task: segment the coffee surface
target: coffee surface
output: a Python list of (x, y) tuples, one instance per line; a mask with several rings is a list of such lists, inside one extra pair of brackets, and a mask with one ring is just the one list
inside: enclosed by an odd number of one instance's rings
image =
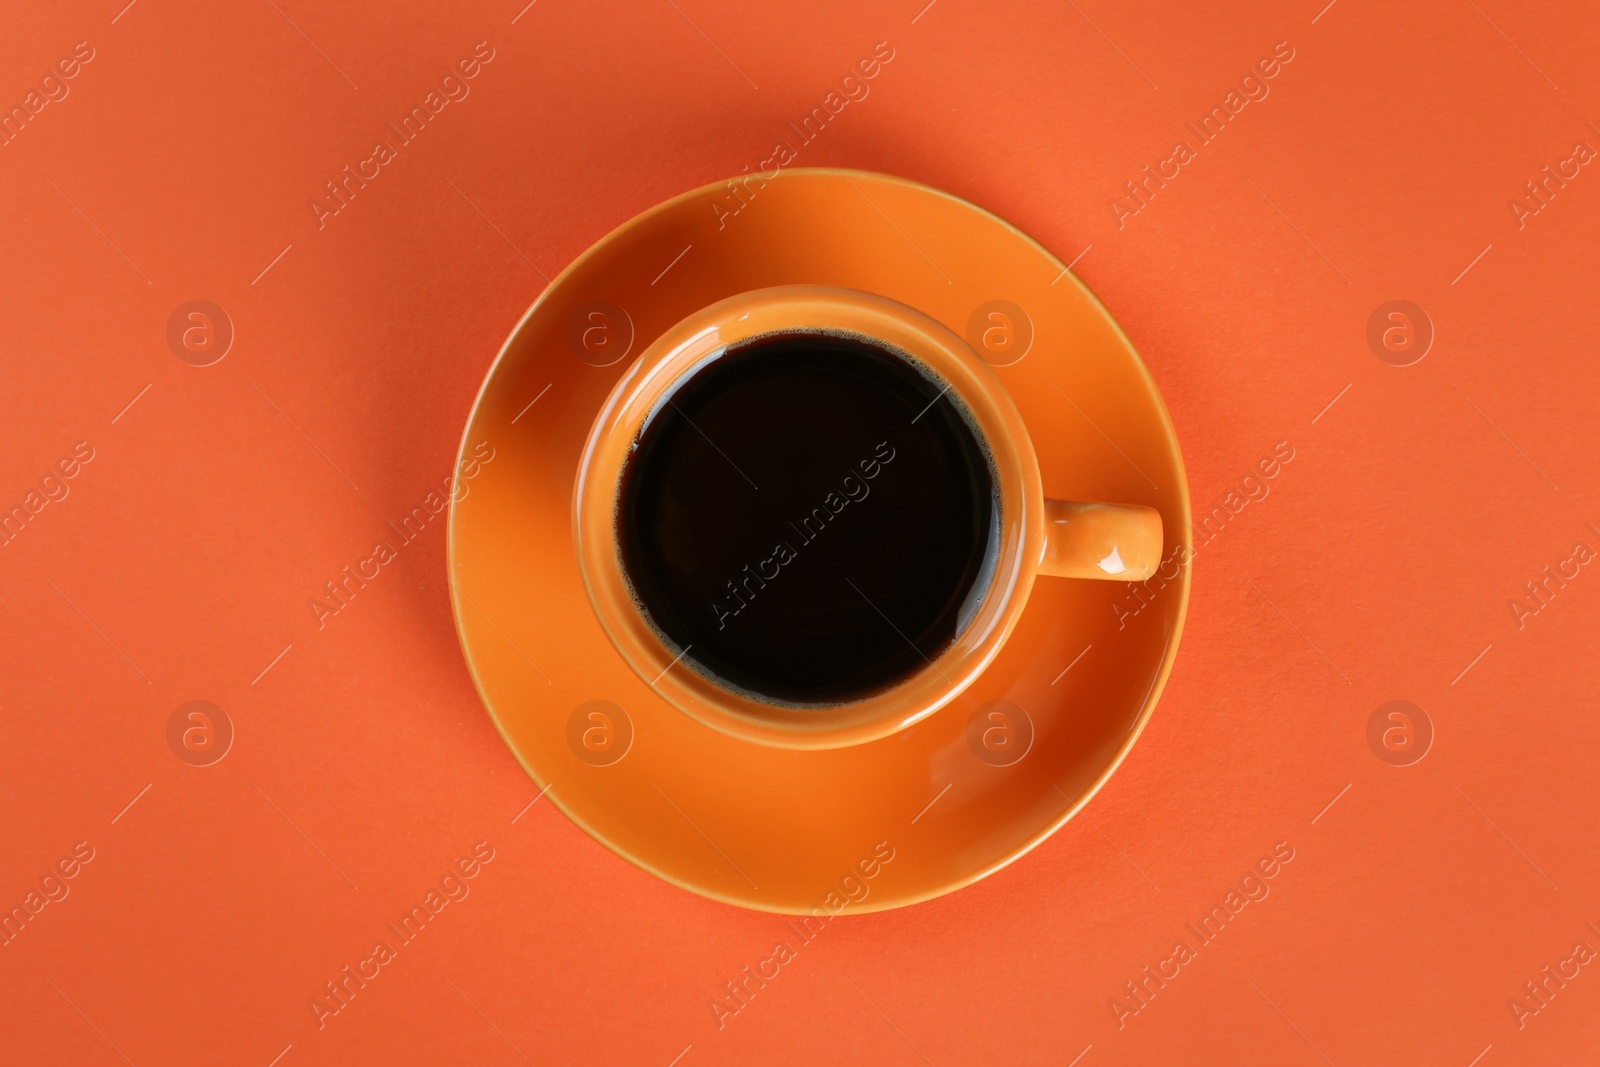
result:
[(691, 667), (739, 689), (790, 705), (829, 705), (871, 696), (921, 669), (956, 637), (969, 596), (979, 591), (997, 519), (990, 462), (957, 401), (913, 363), (880, 345), (851, 337), (802, 333), (759, 338), (730, 349), (678, 385), (644, 425), (624, 470), (617, 515), (619, 551), (638, 603)]

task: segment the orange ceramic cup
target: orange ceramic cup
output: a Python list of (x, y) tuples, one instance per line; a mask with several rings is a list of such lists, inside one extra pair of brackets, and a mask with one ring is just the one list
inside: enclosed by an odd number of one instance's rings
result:
[[(1046, 500), (1030, 436), (1014, 404), (992, 369), (956, 333), (909, 306), (872, 294), (839, 288), (787, 286), (748, 292), (716, 303), (679, 322), (648, 347), (617, 383), (592, 426), (579, 464), (574, 493), (574, 537), (580, 570), (598, 621), (624, 660), (669, 703), (708, 726), (743, 739), (786, 748), (835, 748), (879, 739), (928, 717), (960, 694), (993, 660), (1021, 615), (1036, 576), (1137, 581), (1151, 577), (1161, 559), (1161, 514), (1152, 507)], [(964, 629), (924, 669), (886, 690), (847, 703), (802, 707), (772, 703), (733, 689), (702, 671), (652, 625), (635, 601), (617, 546), (615, 513), (624, 465), (638, 434), (675, 384), (739, 341), (791, 331), (854, 334), (899, 352), (946, 386), (962, 402), (992, 460), (999, 533), (992, 570)]]

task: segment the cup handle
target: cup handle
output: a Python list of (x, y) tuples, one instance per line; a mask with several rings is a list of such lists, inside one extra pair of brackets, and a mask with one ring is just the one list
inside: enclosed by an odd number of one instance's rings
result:
[(1046, 532), (1044, 552), (1038, 573), (1061, 577), (1127, 581), (1143, 581), (1153, 576), (1160, 563), (1163, 544), (1162, 518), (1158, 510), (1146, 506), (1045, 500), (1044, 505)]

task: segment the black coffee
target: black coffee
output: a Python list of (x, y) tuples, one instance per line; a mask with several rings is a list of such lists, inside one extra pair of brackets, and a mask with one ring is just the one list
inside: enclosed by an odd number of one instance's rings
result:
[(766, 699), (794, 705), (834, 705), (874, 694), (923, 668), (955, 638), (980, 594), (999, 525), (990, 462), (958, 401), (908, 359), (877, 343), (833, 334), (793, 333), (760, 338), (732, 347), (679, 385), (645, 423), (624, 471), (617, 513), (619, 552), (636, 598), (657, 629), (682, 651), (684, 665)]

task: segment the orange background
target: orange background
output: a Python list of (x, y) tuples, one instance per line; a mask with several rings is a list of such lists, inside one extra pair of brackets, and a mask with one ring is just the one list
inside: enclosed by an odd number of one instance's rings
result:
[[(794, 3), (781, 9), (692, 0), (621, 4), (316, 5), (262, 0), (232, 7), (113, 1), (18, 8), (0, 38), (0, 104), (10, 109), (81, 39), (95, 55), (0, 151), (0, 505), (9, 512), (82, 440), (94, 456), (0, 553), (0, 908), (15, 908), (80, 841), (94, 856), (0, 952), (0, 1060), (21, 1063), (681, 1063), (1473, 1063), (1573, 1063), (1600, 1044), (1600, 972), (1587, 965), (1520, 1027), (1507, 1002), (1583, 942), (1600, 951), (1596, 693), (1600, 579), (1587, 565), (1521, 627), (1507, 602), (1583, 541), (1600, 550), (1594, 359), (1600, 177), (1587, 165), (1521, 227), (1506, 202), (1582, 141), (1600, 150), (1596, 17), (1490, 3), (1179, 6)], [(1284, 440), (1297, 458), (1199, 554), (1185, 641), (1160, 708), (1127, 762), (1081, 816), (1026, 858), (976, 886), (929, 904), (834, 924), (721, 1030), (707, 1002), (786, 933), (782, 918), (724, 907), (658, 882), (595, 844), (536, 796), (477, 703), (451, 628), (439, 521), (320, 631), (305, 603), (449, 473), (468, 405), (500, 343), (546, 280), (611, 227), (672, 194), (753, 166), (881, 40), (897, 55), (797, 162), (890, 171), (947, 189), (1007, 218), (1077, 266), (1153, 368), (1182, 440), (1198, 517)], [(461, 900), (321, 1030), (307, 1003), (480, 840), (495, 850)], [(483, 40), (495, 56), (428, 129), (321, 230), (306, 203)], [(1226, 931), (1120, 1027), (1108, 1004), (1282, 840), (1295, 857)], [(1282, 40), (1295, 50), (1270, 87), (1120, 229), (1109, 203)], [(224, 307), (237, 334), (226, 359), (194, 368), (168, 350), (167, 316), (196, 297)], [(1437, 334), (1422, 362), (1394, 368), (1367, 348), (1367, 316), (1396, 297), (1422, 305)], [(222, 762), (193, 768), (167, 748), (167, 719), (192, 698), (220, 704), (237, 732)], [(1395, 768), (1368, 748), (1367, 719), (1393, 698), (1420, 704), (1437, 734), (1422, 762)]]

